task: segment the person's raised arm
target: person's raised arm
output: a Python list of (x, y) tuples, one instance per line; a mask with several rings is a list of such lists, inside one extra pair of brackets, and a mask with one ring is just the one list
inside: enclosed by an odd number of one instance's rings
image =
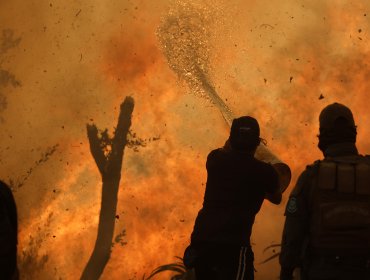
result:
[(266, 193), (265, 198), (272, 203), (278, 205), (281, 203), (282, 199), (282, 192), (281, 194), (280, 190), (275, 191), (277, 192), (271, 193)]
[(266, 199), (272, 203), (277, 205), (281, 203), (282, 198), (282, 194), (280, 190), (279, 181), (278, 175), (274, 168), (271, 165), (271, 175), (269, 175), (267, 179), (268, 179), (267, 188), (265, 195), (265, 199)]

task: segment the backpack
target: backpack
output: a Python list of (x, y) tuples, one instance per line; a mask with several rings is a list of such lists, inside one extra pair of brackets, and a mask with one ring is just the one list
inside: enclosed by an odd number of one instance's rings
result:
[(316, 252), (321, 254), (350, 255), (370, 255), (370, 158), (362, 156), (349, 156), (337, 158), (328, 158), (317, 163), (316, 175), (313, 181), (313, 185), (310, 202), (311, 213), (310, 230), (310, 247)]

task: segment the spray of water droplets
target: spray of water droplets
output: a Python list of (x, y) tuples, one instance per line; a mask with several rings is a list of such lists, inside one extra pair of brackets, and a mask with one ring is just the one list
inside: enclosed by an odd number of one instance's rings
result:
[(234, 116), (231, 111), (217, 93), (214, 86), (211, 81), (211, 73), (212, 69), (211, 58), (212, 42), (211, 44), (212, 30), (212, 26), (217, 25), (218, 12), (217, 8), (203, 3), (199, 3), (188, 1), (178, 1), (163, 19), (157, 33), (158, 38), (165, 56), (171, 69), (183, 80), (187, 83), (192, 93), (200, 97), (210, 100), (221, 112), (229, 126)]

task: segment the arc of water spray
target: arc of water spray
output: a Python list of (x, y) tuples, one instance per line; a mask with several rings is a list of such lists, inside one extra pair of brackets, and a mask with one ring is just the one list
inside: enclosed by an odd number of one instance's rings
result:
[(214, 87), (208, 80), (204, 72), (197, 66), (195, 66), (196, 75), (194, 75), (198, 78), (202, 88), (212, 102), (220, 111), (225, 121), (228, 125), (230, 127), (232, 123), (232, 121), (235, 117), (230, 109), (217, 93)]
[[(197, 7), (190, 3), (186, 2), (181, 2), (174, 11), (171, 11), (162, 23), (158, 31), (158, 37), (163, 49), (164, 54), (170, 67), (181, 79), (185, 80), (194, 94), (201, 92), (201, 96), (208, 99), (218, 108), (229, 128), (235, 115), (221, 98), (207, 76), (207, 71), (210, 67), (209, 42), (209, 18), (212, 18), (213, 12), (207, 7)], [(283, 191), (288, 187), (291, 177), (291, 172), (289, 166), (283, 162), (263, 145), (259, 145), (256, 154), (256, 158), (271, 163), (279, 174), (281, 190)]]
[[(213, 85), (209, 81), (206, 77), (205, 73), (198, 68), (200, 67), (196, 67), (197, 76), (205, 92), (208, 96), (214, 105), (218, 108), (229, 127), (231, 126), (232, 121), (235, 117), (232, 111), (227, 105), (220, 97), (217, 93)], [(263, 145), (259, 145), (256, 153), (256, 157), (264, 161), (271, 163), (279, 174), (281, 190), (285, 191), (289, 184), (291, 179), (291, 172), (289, 166), (281, 161), (277, 156), (267, 149), (267, 147)]]

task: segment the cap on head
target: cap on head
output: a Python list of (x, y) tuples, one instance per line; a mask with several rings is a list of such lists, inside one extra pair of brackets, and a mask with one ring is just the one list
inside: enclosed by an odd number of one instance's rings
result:
[(337, 124), (338, 120), (342, 119), (343, 120), (341, 121), (346, 123), (346, 125), (355, 127), (355, 124), (352, 112), (349, 108), (339, 103), (334, 103), (330, 105), (329, 105), (322, 110), (319, 117), (320, 127), (320, 129), (329, 129), (334, 128)]
[(259, 145), (260, 141), (260, 129), (257, 120), (252, 117), (248, 116), (244, 116), (233, 120), (230, 133), (230, 143), (232, 148), (238, 150), (253, 150)]
[(338, 103), (334, 103), (324, 108), (320, 114), (319, 118), (320, 126), (320, 130), (318, 147), (325, 153), (326, 149), (330, 146), (334, 144), (341, 143), (355, 143), (356, 139), (357, 131), (354, 119), (351, 110), (347, 107)]

